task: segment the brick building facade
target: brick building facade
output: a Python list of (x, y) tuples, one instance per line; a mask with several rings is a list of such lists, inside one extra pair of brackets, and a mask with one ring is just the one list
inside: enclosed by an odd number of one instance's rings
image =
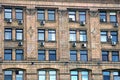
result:
[(0, 28), (1, 26), (0, 33), (0, 80), (120, 80), (120, 36), (120, 4), (120, 0), (84, 0), (52, 0), (0, 0)]

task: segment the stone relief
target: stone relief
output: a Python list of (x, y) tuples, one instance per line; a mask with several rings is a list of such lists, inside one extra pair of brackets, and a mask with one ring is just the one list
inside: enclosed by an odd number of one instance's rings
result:
[(33, 27), (30, 27), (27, 32), (29, 32), (27, 33), (31, 36), (29, 37), (32, 38), (34, 31), (32, 28)]
[(89, 12), (91, 17), (97, 17), (98, 15), (98, 11), (91, 11)]
[(34, 15), (36, 11), (36, 9), (26, 9), (26, 13), (29, 15)]

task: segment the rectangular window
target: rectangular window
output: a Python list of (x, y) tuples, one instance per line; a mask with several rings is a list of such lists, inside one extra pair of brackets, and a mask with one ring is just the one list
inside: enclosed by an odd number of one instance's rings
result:
[(102, 61), (109, 61), (109, 52), (107, 51), (102, 51)]
[(46, 71), (39, 71), (39, 80), (46, 80)]
[(51, 21), (55, 21), (55, 10), (48, 10), (48, 20)]
[(83, 61), (87, 61), (88, 59), (88, 57), (87, 50), (80, 50), (80, 60)]
[(4, 28), (6, 29), (4, 30), (5, 32), (5, 36), (4, 34), (5, 38), (4, 36), (5, 40), (12, 40), (12, 29), (8, 28)]
[(85, 22), (86, 20), (86, 12), (84, 11), (80, 11), (79, 14), (79, 21), (81, 22)]
[(45, 30), (39, 29), (38, 32), (38, 40), (40, 41), (44, 41), (45, 39)]
[(100, 11), (100, 22), (107, 22), (107, 15), (106, 11)]
[(56, 77), (56, 71), (49, 71), (49, 76), (50, 80), (57, 80)]
[(12, 71), (4, 71), (4, 80), (12, 80)]
[(23, 60), (24, 58), (23, 54), (23, 50), (21, 49), (17, 49), (16, 52), (16, 60)]
[(117, 51), (112, 51), (112, 61), (114, 62), (118, 62), (119, 60), (119, 52)]
[(38, 60), (43, 61), (45, 60), (45, 50), (38, 50)]
[(113, 80), (120, 80), (120, 72), (113, 72)]
[(118, 42), (118, 32), (116, 31), (111, 31), (111, 35), (112, 37), (111, 41), (114, 42)]
[(23, 80), (24, 79), (23, 74), (24, 76), (23, 71), (15, 71), (16, 76), (16, 80)]
[(103, 72), (103, 80), (110, 80), (110, 72), (104, 71)]
[(110, 22), (112, 23), (116, 23), (117, 21), (117, 13), (115, 12), (110, 12)]
[(23, 40), (23, 30), (21, 29), (16, 29), (16, 40)]
[(5, 49), (4, 52), (4, 60), (12, 60), (12, 50), (10, 49)]
[(16, 19), (19, 20), (23, 20), (23, 10), (21, 9), (17, 9), (15, 10), (16, 12)]
[(87, 40), (87, 35), (86, 31), (82, 30), (81, 32), (80, 30), (80, 41), (86, 42)]
[(71, 71), (70, 75), (71, 73), (71, 80), (78, 80), (78, 72), (76, 71)]
[(74, 11), (69, 11), (69, 20), (70, 22), (75, 21), (76, 21), (76, 12)]
[(74, 30), (70, 30), (70, 41), (76, 41), (76, 31)]
[(77, 59), (77, 51), (73, 50), (71, 50), (70, 53), (70, 60), (72, 61), (76, 61)]
[(7, 19), (12, 19), (12, 9), (10, 8), (5, 8), (4, 11), (4, 18)]
[(108, 32), (106, 31), (101, 31), (101, 42), (107, 42), (107, 40), (108, 36), (107, 38)]
[(56, 34), (55, 30), (48, 30), (48, 41), (55, 41), (55, 34)]
[(82, 80), (89, 80), (89, 76), (88, 71), (83, 71), (81, 72)]
[(37, 16), (38, 20), (43, 21), (41, 20), (45, 20), (45, 13), (44, 9), (38, 9), (37, 12)]
[(56, 61), (56, 50), (49, 50), (49, 60), (52, 61)]

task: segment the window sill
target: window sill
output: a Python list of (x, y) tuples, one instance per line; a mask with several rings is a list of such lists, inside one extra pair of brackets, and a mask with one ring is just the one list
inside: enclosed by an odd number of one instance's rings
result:
[(4, 42), (17, 42), (22, 41), (23, 43), (23, 40), (4, 40)]

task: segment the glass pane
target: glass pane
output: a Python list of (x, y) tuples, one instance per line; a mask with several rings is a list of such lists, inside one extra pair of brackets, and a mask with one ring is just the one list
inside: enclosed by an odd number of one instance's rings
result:
[(22, 33), (17, 33), (17, 37), (16, 35), (17, 40), (22, 40)]
[(22, 15), (23, 17), (22, 13), (16, 13), (16, 19), (22, 20)]
[(5, 39), (7, 40), (11, 40), (12, 38), (11, 39), (12, 35), (11, 32), (5, 32)]
[(12, 14), (10, 13), (5, 13), (5, 19), (8, 18), (6, 19), (11, 19), (12, 18)]
[(44, 20), (44, 14), (38, 14), (38, 20)]
[(88, 76), (82, 76), (82, 80), (88, 80)]
[(39, 75), (39, 80), (46, 80), (45, 75), (43, 76)]
[(56, 80), (56, 76), (50, 76), (50, 80)]
[(78, 75), (78, 72), (76, 71), (71, 71), (71, 75)]
[(39, 74), (45, 75), (47, 73), (44, 71), (39, 71)]
[(4, 78), (4, 80), (12, 80), (12, 75), (5, 75)]
[(12, 58), (12, 54), (6, 54), (5, 52), (4, 57), (4, 59), (7, 60), (11, 60)]
[(114, 80), (120, 80), (120, 76), (114, 76)]
[(101, 36), (101, 42), (107, 42), (107, 36)]
[(23, 80), (23, 75), (16, 75), (16, 80)]
[(85, 21), (85, 15), (80, 15), (80, 22), (83, 21)]
[(52, 75), (54, 75), (52, 74), (56, 75), (56, 71), (49, 71), (49, 74)]
[(71, 76), (71, 80), (78, 80), (78, 76)]
[(12, 71), (5, 71), (4, 74), (7, 75), (12, 75)]
[(49, 14), (48, 16), (48, 20), (55, 20), (55, 15), (53, 14)]

